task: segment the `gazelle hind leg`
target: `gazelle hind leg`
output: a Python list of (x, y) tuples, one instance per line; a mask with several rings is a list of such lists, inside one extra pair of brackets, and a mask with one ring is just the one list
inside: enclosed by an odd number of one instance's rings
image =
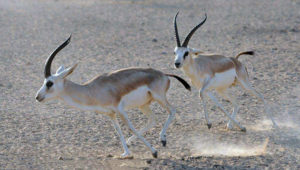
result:
[(168, 127), (174, 118), (175, 116), (176, 110), (171, 106), (167, 100), (165, 95), (162, 96), (158, 95), (152, 94), (154, 99), (164, 108), (169, 112), (169, 114), (167, 120), (164, 125), (163, 128), (160, 133), (160, 139), (162, 143), (163, 146), (166, 146), (166, 132)]
[(254, 89), (251, 85), (247, 77), (246, 78), (240, 79), (239, 80), (239, 81), (243, 88), (250, 92), (253, 95), (262, 101), (263, 101), (264, 105), (264, 110), (269, 118), (270, 118), (273, 124), (276, 128), (278, 127), (271, 114), (269, 111), (269, 107), (265, 101), (265, 100), (262, 94), (261, 94)]
[[(234, 108), (233, 107), (233, 111), (231, 115), (232, 118), (235, 119), (235, 117), (239, 109), (239, 107), (236, 101), (236, 98), (234, 96), (230, 95), (228, 91), (226, 90), (228, 89), (224, 89), (222, 90), (218, 90), (218, 92), (224, 99), (229, 100), (232, 104)], [(230, 119), (229, 120), (227, 124), (227, 128), (229, 129), (232, 129), (232, 123)]]
[[(148, 122), (146, 126), (139, 131), (139, 134), (143, 135), (143, 133), (144, 133), (150, 129), (156, 124), (154, 115), (150, 108), (149, 104), (144, 105), (139, 108), (140, 109), (142, 113), (146, 115), (148, 119)], [(136, 135), (132, 135), (127, 141), (128, 146), (129, 145), (135, 140), (136, 140)]]
[(141, 140), (142, 140), (145, 145), (151, 150), (153, 158), (157, 158), (157, 153), (156, 149), (154, 149), (148, 141), (140, 134), (139, 133), (134, 127), (130, 120), (129, 119), (128, 115), (127, 114), (123, 109), (124, 108), (119, 107), (117, 112), (121, 115), (121, 117), (125, 122), (126, 124), (129, 128), (134, 134), (135, 135)]

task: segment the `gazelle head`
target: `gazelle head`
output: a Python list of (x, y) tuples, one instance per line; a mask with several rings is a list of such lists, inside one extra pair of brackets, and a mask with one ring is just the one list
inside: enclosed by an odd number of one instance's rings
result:
[(175, 37), (176, 39), (177, 45), (174, 50), (175, 59), (175, 63), (174, 63), (176, 68), (179, 68), (183, 66), (184, 62), (189, 56), (189, 52), (192, 52), (192, 49), (188, 48), (188, 45), (189, 41), (194, 33), (200, 26), (204, 24), (207, 18), (207, 16), (205, 13), (205, 19), (200, 23), (192, 29), (186, 37), (182, 45), (181, 45), (179, 36), (177, 26), (177, 21), (176, 23), (177, 16), (179, 12), (178, 11), (174, 18)]
[(67, 40), (56, 49), (47, 59), (45, 64), (44, 73), (45, 78), (42, 86), (39, 90), (36, 95), (36, 100), (40, 102), (43, 102), (57, 97), (63, 92), (64, 86), (64, 79), (73, 72), (77, 65), (76, 63), (73, 67), (71, 67), (66, 69), (62, 66), (60, 66), (57, 70), (55, 74), (51, 74), (51, 64), (56, 54), (66, 46), (70, 43), (71, 35)]

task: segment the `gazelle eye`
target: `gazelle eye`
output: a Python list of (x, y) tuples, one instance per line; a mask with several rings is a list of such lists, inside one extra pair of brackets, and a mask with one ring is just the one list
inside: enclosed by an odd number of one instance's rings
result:
[(184, 57), (185, 60), (186, 56), (188, 56), (189, 52), (185, 52)]
[(53, 84), (53, 82), (49, 81), (46, 83), (47, 88), (50, 89), (50, 88)]

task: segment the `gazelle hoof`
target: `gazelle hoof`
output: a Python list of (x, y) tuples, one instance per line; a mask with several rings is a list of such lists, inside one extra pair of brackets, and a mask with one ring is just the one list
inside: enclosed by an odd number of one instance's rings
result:
[(164, 148), (165, 146), (166, 148), (167, 141), (165, 140), (161, 140), (161, 142)]
[(208, 123), (207, 126), (209, 130), (212, 126), (212, 123)]
[(242, 132), (246, 132), (246, 128), (244, 127), (242, 128), (241, 129)]
[(118, 157), (116, 157), (114, 158), (121, 159), (133, 159), (133, 157), (130, 153), (126, 153), (126, 152), (122, 154)]
[(152, 152), (152, 156), (155, 158), (159, 157), (158, 156), (158, 152), (156, 150), (153, 154)]

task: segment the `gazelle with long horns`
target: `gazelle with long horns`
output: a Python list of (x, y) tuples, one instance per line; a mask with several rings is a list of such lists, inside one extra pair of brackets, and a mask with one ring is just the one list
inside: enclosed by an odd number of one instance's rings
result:
[[(244, 55), (254, 55), (254, 51), (248, 51), (239, 53), (236, 57), (226, 57), (222, 55), (210, 54), (206, 54), (197, 49), (192, 48), (188, 47), (189, 41), (196, 30), (204, 24), (207, 18), (206, 13), (204, 20), (194, 27), (187, 36), (181, 46), (181, 44), (178, 32), (177, 23), (177, 13), (174, 18), (174, 22), (175, 36), (177, 44), (174, 51), (175, 57), (175, 67), (182, 70), (190, 79), (192, 83), (200, 92), (200, 97), (202, 101), (203, 107), (208, 128), (210, 129), (212, 125), (209, 119), (207, 110), (205, 102), (205, 96), (208, 96), (220, 109), (229, 119), (227, 126), (230, 130), (232, 127), (231, 122), (238, 126), (242, 131), (246, 131), (246, 128), (240, 125), (235, 119), (235, 115), (237, 114), (239, 107), (234, 97), (230, 95), (227, 90), (229, 87), (234, 86), (238, 84), (242, 85), (246, 90), (250, 92), (264, 102), (265, 110), (275, 126), (276, 124), (272, 117), (266, 108), (266, 103), (263, 96), (254, 89), (251, 85), (249, 80), (249, 76), (245, 65), (238, 61), (239, 56)], [(224, 98), (228, 100), (233, 104), (234, 108), (231, 116), (218, 101), (210, 91), (213, 89)]]
[[(62, 100), (68, 104), (82, 110), (91, 111), (107, 115), (111, 120), (120, 137), (124, 152), (121, 156), (126, 157), (130, 156), (130, 152), (127, 146), (116, 116), (119, 115), (124, 122), (134, 134), (130, 139), (133, 139), (135, 134), (151, 150), (153, 157), (157, 158), (157, 152), (141, 134), (151, 128), (154, 124), (154, 116), (149, 106), (152, 102), (156, 101), (170, 113), (166, 121), (160, 134), (161, 141), (165, 147), (166, 143), (166, 131), (175, 114), (175, 110), (168, 102), (166, 96), (170, 83), (169, 77), (173, 77), (180, 81), (184, 85), (186, 89), (190, 90), (189, 84), (181, 78), (175, 75), (169, 74), (165, 74), (157, 70), (149, 68), (127, 68), (98, 76), (82, 85), (77, 84), (65, 78), (73, 72), (77, 65), (66, 69), (62, 66), (57, 70), (55, 74), (51, 74), (51, 64), (56, 54), (66, 46), (67, 46), (70, 41), (71, 36), (51, 54), (46, 61), (44, 72), (45, 79), (43, 84), (36, 96), (36, 100), (40, 102), (44, 102), (51, 99), (58, 99)], [(131, 123), (125, 110), (125, 109), (138, 108), (149, 118), (149, 122), (142, 130), (138, 132)]]

